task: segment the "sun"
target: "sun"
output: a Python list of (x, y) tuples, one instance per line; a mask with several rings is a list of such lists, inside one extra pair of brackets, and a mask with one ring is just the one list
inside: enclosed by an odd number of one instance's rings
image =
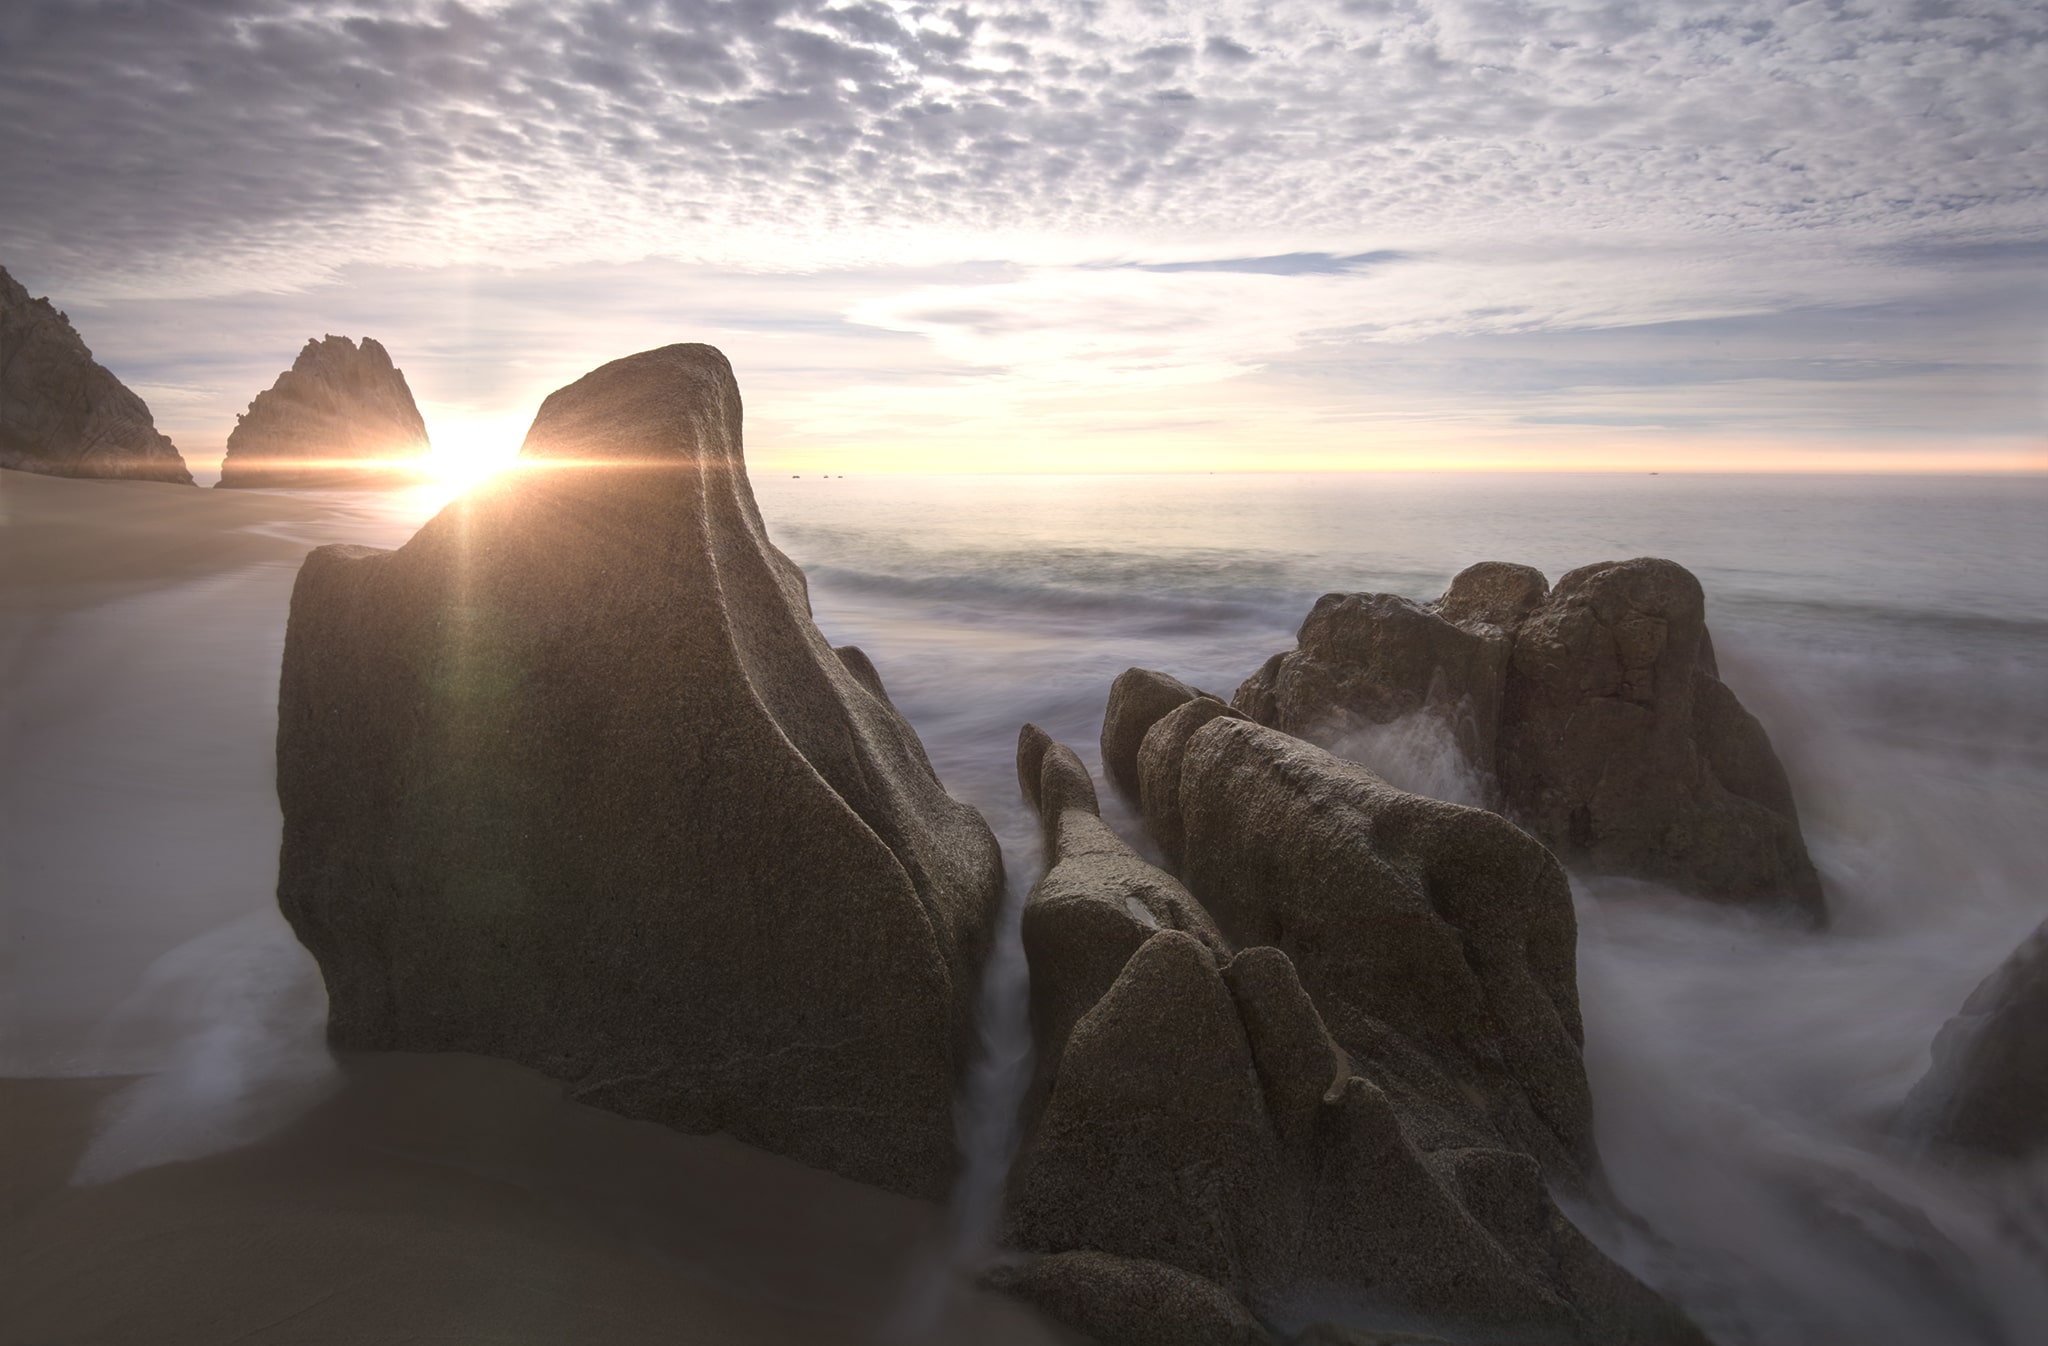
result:
[(452, 418), (431, 428), (431, 451), (422, 464), (435, 483), (457, 492), (514, 464), (522, 441), (524, 428), (521, 420), (502, 418)]

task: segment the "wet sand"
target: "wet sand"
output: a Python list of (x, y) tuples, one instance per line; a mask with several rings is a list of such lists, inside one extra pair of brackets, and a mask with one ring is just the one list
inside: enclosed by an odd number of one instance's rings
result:
[[(120, 1095), (110, 1080), (0, 1081), (10, 1140), (0, 1164), (0, 1338), (11, 1345), (437, 1341), (599, 1343), (869, 1343), (887, 1340), (941, 1231), (942, 1212), (718, 1137), (688, 1137), (561, 1101), (552, 1083), (502, 1062), (466, 1057), (396, 1055), (345, 1060), (336, 1090), (305, 1115), (262, 1141), (196, 1160), (154, 1166), (104, 1184), (67, 1183), (95, 1117)], [(930, 1332), (904, 1339), (1021, 1346), (1066, 1340), (1002, 1297), (964, 1291)]]
[(852, 1343), (904, 1340), (1023, 1345), (1067, 1340), (1010, 1299), (956, 1284), (933, 1320), (906, 1322), (940, 1272), (945, 1212), (716, 1137), (690, 1137), (565, 1102), (552, 1082), (509, 1064), (462, 1056), (329, 1056), (319, 1036), (324, 1002), (316, 971), (273, 908), (278, 820), (271, 773), (276, 671), (291, 580), (306, 549), (332, 539), (393, 546), (412, 530), (402, 512), (343, 499), (0, 474), (0, 658), (9, 693), (0, 720), (0, 1346), (261, 1342)]

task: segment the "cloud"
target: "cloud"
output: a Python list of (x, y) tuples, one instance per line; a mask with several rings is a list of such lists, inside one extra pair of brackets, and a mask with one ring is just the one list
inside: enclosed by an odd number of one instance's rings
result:
[(471, 261), (521, 265), (659, 255), (751, 267), (905, 259), (995, 233), (1111, 237), (1163, 247), (1252, 233), (1287, 251), (1345, 253), (1360, 237), (1496, 237), (1569, 232), (1772, 235), (1825, 228), (1875, 237), (2039, 229), (2045, 20), (2024, 0), (1843, 10), (1813, 4), (1399, 3), (1336, 12), (1310, 4), (1222, 4), (1197, 14), (1121, 4), (931, 6), (875, 0), (643, 0), (635, 4), (260, 0), (199, 6), (104, 0), (15, 0), (0, 30), (0, 180), (10, 184), (0, 254), (67, 281), (180, 275), (201, 290), (232, 274), (291, 285), (349, 263)]
[[(746, 354), (776, 396), (764, 443), (994, 435), (999, 415), (1077, 431), (1202, 424), (1229, 436), (1437, 415), (1456, 427), (1694, 425), (1852, 435), (1909, 423), (1928, 436), (2039, 432), (2041, 338), (2002, 295), (2039, 296), (2048, 200), (2048, 18), (2032, 0), (1878, 0), (1859, 8), (1777, 0), (1650, 6), (1630, 0), (1225, 0), (1193, 9), (1119, 0), (629, 0), (208, 0), (15, 0), (0, 10), (0, 263), (71, 310), (103, 359), (159, 392), (178, 424), (208, 441), (312, 332), (364, 330), (388, 339), (448, 412), (499, 415), (633, 343), (710, 338)], [(1857, 349), (1834, 356), (1797, 350), (1795, 336)], [(1743, 360), (1723, 359), (1713, 342), (1749, 343)]]
[(1204, 272), (1277, 275), (1330, 275), (1349, 274), (1365, 268), (1408, 259), (1408, 255), (1391, 249), (1340, 257), (1324, 252), (1301, 252), (1270, 256), (1172, 262), (1114, 264), (1129, 268), (1161, 273)]

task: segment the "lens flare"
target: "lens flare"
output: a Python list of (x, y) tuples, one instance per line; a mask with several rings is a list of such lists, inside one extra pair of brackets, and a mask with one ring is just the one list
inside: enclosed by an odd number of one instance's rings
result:
[(422, 466), (435, 482), (457, 492), (511, 465), (517, 456), (524, 432), (523, 422), (511, 418), (483, 419), (463, 418), (441, 422), (431, 428), (432, 449)]

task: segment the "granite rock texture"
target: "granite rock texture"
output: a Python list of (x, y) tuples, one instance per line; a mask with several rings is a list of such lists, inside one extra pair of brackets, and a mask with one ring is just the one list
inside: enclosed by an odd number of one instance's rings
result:
[(1819, 877), (1807, 853), (1789, 783), (1765, 732), (1718, 677), (1699, 584), (1689, 571), (1667, 559), (1639, 558), (1580, 567), (1550, 588), (1529, 568), (1490, 561), (1467, 569), (1431, 606), (1380, 594), (1328, 594), (1312, 609), (1295, 649), (1275, 656), (1237, 690), (1232, 705), (1260, 723), (1336, 748), (1361, 724), (1384, 725), (1416, 714), (1439, 718), (1485, 789), (1485, 803), (1520, 823), (1573, 868), (1656, 881), (1715, 900), (1780, 907), (1815, 925), (1826, 913)]
[(67, 317), (44, 298), (34, 298), (4, 270), (0, 268), (0, 467), (60, 476), (144, 480), (190, 485), (193, 480), (172, 440), (157, 431), (147, 404), (94, 358)]
[(547, 398), (521, 451), (527, 465), (452, 503), (395, 552), (327, 546), (308, 557), (293, 593), (281, 686), (277, 779), (285, 819), (278, 901), (327, 980), (331, 1041), (344, 1048), (474, 1052), (513, 1059), (564, 1081), (582, 1101), (693, 1132), (721, 1132), (854, 1178), (930, 1198), (946, 1193), (956, 1164), (952, 1101), (1003, 871), (995, 840), (978, 812), (948, 797), (864, 654), (831, 648), (812, 622), (802, 573), (768, 541), (744, 472), (739, 394), (726, 359), (710, 346), (676, 345), (616, 360)]
[(1105, 1346), (1275, 1346), (1275, 1341), (1236, 1299), (1216, 1284), (1166, 1264), (1090, 1250), (1077, 1250), (1033, 1258), (1019, 1266), (1001, 1268), (990, 1281)]
[(1366, 725), (1383, 725), (1424, 713), (1441, 721), (1468, 762), (1489, 777), (1500, 728), (1501, 702), (1512, 641), (1506, 633), (1482, 622), (1463, 627), (1420, 605), (1391, 594), (1329, 594), (1318, 600), (1300, 628), (1296, 650), (1274, 655), (1237, 693), (1232, 703), (1249, 718), (1298, 736), (1313, 734), (1318, 741), (1338, 743)]
[(380, 343), (366, 336), (359, 346), (348, 337), (331, 335), (307, 342), (290, 368), (252, 402), (229, 436), (219, 487), (357, 487), (399, 484), (420, 478), (418, 462), (430, 449), (426, 427), (403, 375)]
[(1155, 932), (1172, 929), (1186, 933), (1227, 959), (1228, 949), (1207, 912), (1169, 875), (1142, 860), (1101, 820), (1095, 788), (1078, 756), (1031, 724), (1021, 730), (1017, 767), (1026, 798), (1041, 816), (1047, 868), (1027, 899), (1022, 920), (1023, 941), (1032, 976), (1033, 1037), (1041, 1075), (1051, 1079), (1076, 1022), (1101, 1000), (1131, 957)]
[(1976, 989), (1955, 1017), (1942, 1027), (1933, 1045), (1933, 1065), (1906, 1100), (1904, 1112), (1908, 1131), (1941, 1147), (1993, 1160), (2016, 1160), (2048, 1152), (2048, 923), (2042, 924)]
[[(1026, 901), (1025, 928), (1043, 1076), (1029, 1136), (1012, 1175), (1004, 1236), (1035, 1259), (1006, 1283), (1056, 1317), (1106, 1343), (1257, 1343), (1323, 1318), (1363, 1331), (1440, 1330), (1455, 1341), (1703, 1343), (1683, 1317), (1595, 1250), (1556, 1208), (1549, 1189), (1589, 1190), (1595, 1165), (1578, 1035), (1570, 897), (1548, 853), (1495, 815), (1394, 792), (1361, 769), (1195, 695), (1122, 718), (1138, 737), (1147, 829), (1165, 799), (1179, 810), (1186, 885), (1147, 863), (1103, 825), (1079, 758), (1028, 725), (1020, 739), (1019, 778), (1045, 824), (1046, 874)], [(1125, 675), (1122, 685), (1171, 689), (1166, 680)], [(1183, 777), (1175, 792), (1158, 788), (1171, 769)]]
[(1138, 753), (1146, 729), (1166, 712), (1203, 694), (1165, 673), (1134, 667), (1117, 677), (1111, 687), (1100, 738), (1101, 759), (1111, 787), (1134, 800), (1139, 793)]

